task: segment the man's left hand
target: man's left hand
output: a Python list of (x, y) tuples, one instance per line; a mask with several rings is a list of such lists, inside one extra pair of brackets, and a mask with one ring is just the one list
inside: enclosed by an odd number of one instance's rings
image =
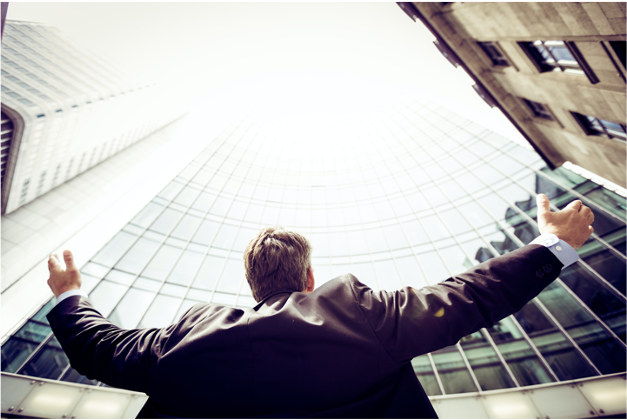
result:
[(51, 255), (48, 261), (48, 266), (50, 273), (50, 277), (47, 282), (52, 291), (57, 298), (63, 293), (72, 290), (78, 290), (81, 286), (81, 276), (79, 271), (74, 262), (72, 253), (66, 249), (63, 253), (66, 269), (64, 270), (61, 265), (58, 255), (55, 254)]

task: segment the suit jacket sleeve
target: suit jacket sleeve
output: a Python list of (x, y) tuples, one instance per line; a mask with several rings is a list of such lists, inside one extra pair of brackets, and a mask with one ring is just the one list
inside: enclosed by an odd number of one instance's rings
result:
[(58, 304), (48, 313), (47, 317), (54, 333), (70, 361), (71, 366), (90, 379), (97, 379), (111, 386), (149, 393), (155, 366), (161, 354), (161, 346), (178, 326), (174, 325), (164, 328), (139, 329), (125, 330), (117, 327), (99, 313), (84, 296), (71, 296)]
[(369, 323), (383, 346), (391, 357), (399, 363), (404, 363), (417, 356), (454, 344), (463, 337), (482, 328), (492, 326), (501, 319), (516, 312), (537, 295), (558, 276), (563, 265), (552, 252), (542, 245), (528, 245), (510, 253), (489, 260), (460, 275), (454, 276), (436, 285), (417, 289), (406, 287), (399, 291), (389, 292), (383, 291), (375, 292), (359, 282), (352, 282), (353, 293)]

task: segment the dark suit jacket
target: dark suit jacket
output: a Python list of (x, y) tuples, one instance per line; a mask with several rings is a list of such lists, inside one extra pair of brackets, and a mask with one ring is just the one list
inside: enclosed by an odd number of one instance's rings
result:
[(84, 297), (76, 296), (65, 299), (47, 315), (52, 328), (75, 369), (88, 377), (100, 380), (112, 386), (144, 392), (151, 397), (139, 416), (224, 417), (390, 417), (435, 418), (436, 414), (415, 376), (410, 361), (416, 356), (454, 344), (461, 338), (483, 327), (487, 327), (518, 310), (558, 276), (563, 265), (545, 246), (530, 245), (505, 255), (492, 259), (444, 282), (418, 290), (406, 287), (399, 291), (375, 292), (349, 274), (333, 279), (310, 294), (281, 290), (266, 298), (253, 309), (243, 310), (209, 304), (198, 304), (189, 309), (178, 322), (165, 328), (122, 330), (101, 316)]

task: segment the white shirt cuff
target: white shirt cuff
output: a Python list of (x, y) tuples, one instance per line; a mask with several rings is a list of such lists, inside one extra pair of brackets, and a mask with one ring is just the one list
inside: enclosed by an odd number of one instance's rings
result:
[(86, 293), (79, 289), (74, 289), (65, 292), (58, 296), (57, 299), (55, 306), (59, 304), (60, 302), (69, 297), (79, 295), (83, 296), (87, 298), (88, 296)]
[(546, 246), (560, 261), (564, 265), (563, 269), (579, 260), (579, 256), (575, 249), (567, 243), (553, 234), (541, 234), (529, 244), (537, 244)]

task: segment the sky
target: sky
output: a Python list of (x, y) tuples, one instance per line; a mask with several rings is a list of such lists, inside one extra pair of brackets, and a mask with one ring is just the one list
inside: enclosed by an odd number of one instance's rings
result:
[(46, 23), (59, 28), (64, 35), (88, 49), (96, 51), (133, 78), (153, 80), (198, 97), (218, 103), (237, 111), (256, 101), (285, 110), (285, 105), (305, 116), (315, 103), (316, 110), (327, 107), (326, 116), (341, 115), (338, 110), (356, 109), (360, 103), (397, 92), (407, 95), (426, 95), (510, 138), (520, 141), (521, 137), (499, 110), (489, 108), (470, 86), (474, 83), (461, 68), (454, 68), (433, 45), (434, 37), (420, 22), (414, 22), (394, 3), (261, 3), (125, 3), (40, 3), (10, 2), (6, 18)]

